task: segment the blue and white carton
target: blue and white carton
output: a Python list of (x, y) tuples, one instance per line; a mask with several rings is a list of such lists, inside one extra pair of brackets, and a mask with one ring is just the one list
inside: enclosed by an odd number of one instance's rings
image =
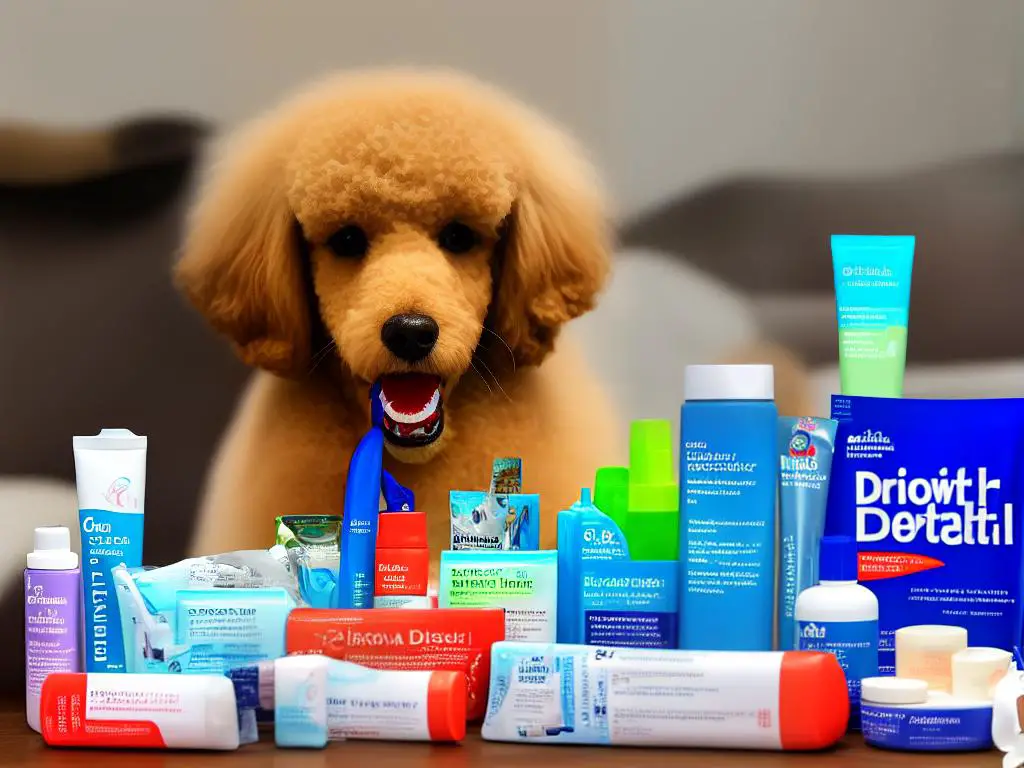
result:
[(924, 623), (966, 627), (970, 645), (1011, 649), (1022, 641), (1022, 505), (1024, 501), (1024, 399), (962, 400), (930, 400), (837, 396), (832, 397), (832, 415), (838, 426), (826, 526), (827, 534), (855, 536), (858, 545), (858, 580), (873, 591), (879, 599), (879, 670), (882, 675), (895, 673), (895, 630)]

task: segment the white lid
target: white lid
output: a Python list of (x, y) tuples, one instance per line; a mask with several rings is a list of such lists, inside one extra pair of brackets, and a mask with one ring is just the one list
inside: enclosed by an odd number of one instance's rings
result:
[(953, 661), (958, 662), (967, 662), (973, 664), (993, 664), (995, 663), (1006, 664), (1008, 669), (1013, 655), (1008, 651), (999, 648), (982, 646), (969, 646), (955, 652), (952, 656)]
[(684, 376), (684, 396), (686, 400), (752, 400), (769, 401), (774, 400), (774, 369), (772, 365), (755, 364), (757, 365), (686, 365)]
[(35, 570), (71, 570), (78, 567), (78, 554), (71, 551), (71, 541), (69, 528), (62, 526), (47, 526), (35, 528), (34, 535), (34, 551), (27, 554), (27, 568)]
[(861, 700), (882, 704), (907, 705), (924, 703), (928, 698), (928, 685), (926, 681), (917, 679), (888, 677), (871, 677), (861, 679)]
[(895, 635), (897, 643), (897, 655), (899, 651), (899, 642), (903, 640), (918, 648), (931, 648), (944, 649), (951, 645), (966, 647), (968, 635), (966, 628), (952, 625), (911, 625), (896, 630)]
[(148, 444), (147, 436), (137, 435), (129, 429), (123, 428), (104, 428), (95, 436), (73, 436), (73, 445), (74, 449), (99, 450), (121, 450), (144, 449)]

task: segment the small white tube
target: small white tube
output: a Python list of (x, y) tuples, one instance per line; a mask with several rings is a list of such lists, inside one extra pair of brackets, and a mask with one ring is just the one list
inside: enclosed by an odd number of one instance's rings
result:
[(353, 739), (404, 741), (461, 741), (465, 735), (466, 711), (466, 680), (463, 672), (450, 670), (378, 670), (316, 654), (287, 656), (258, 664), (250, 671), (235, 669), (231, 675), (241, 687), (238, 692), (239, 705), (245, 709), (257, 703), (252, 697), (252, 670), (256, 672), (259, 707), (275, 711), (275, 742), (280, 747), (322, 748), (330, 741)]
[(67, 747), (233, 750), (239, 746), (238, 717), (234, 687), (228, 678), (220, 675), (126, 674), (120, 673), (55, 673), (48, 676), (43, 684), (41, 698), (41, 731), (45, 742), (50, 746)]

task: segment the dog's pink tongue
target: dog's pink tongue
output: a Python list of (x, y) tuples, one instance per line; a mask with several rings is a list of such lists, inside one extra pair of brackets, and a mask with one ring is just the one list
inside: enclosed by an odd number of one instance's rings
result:
[(420, 413), (425, 408), (440, 386), (441, 382), (438, 377), (426, 374), (413, 373), (409, 374), (386, 375), (381, 378), (381, 390), (391, 409), (399, 413), (410, 415)]

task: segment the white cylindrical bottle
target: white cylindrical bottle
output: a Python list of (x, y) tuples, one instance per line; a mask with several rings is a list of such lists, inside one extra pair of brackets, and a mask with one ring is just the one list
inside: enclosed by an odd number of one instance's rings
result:
[(40, 696), (43, 683), (48, 675), (55, 672), (79, 672), (81, 667), (80, 645), (81, 603), (81, 577), (78, 555), (71, 550), (69, 528), (60, 526), (38, 527), (34, 532), (34, 550), (27, 555), (24, 575), (26, 718), (31, 728), (40, 731)]
[(847, 536), (827, 536), (821, 539), (819, 577), (819, 584), (801, 592), (797, 599), (794, 611), (798, 634), (797, 643), (801, 650), (825, 651), (835, 655), (846, 675), (850, 701), (850, 730), (860, 730), (860, 679), (878, 676), (878, 600), (871, 590), (857, 583), (857, 553), (855, 540)]

